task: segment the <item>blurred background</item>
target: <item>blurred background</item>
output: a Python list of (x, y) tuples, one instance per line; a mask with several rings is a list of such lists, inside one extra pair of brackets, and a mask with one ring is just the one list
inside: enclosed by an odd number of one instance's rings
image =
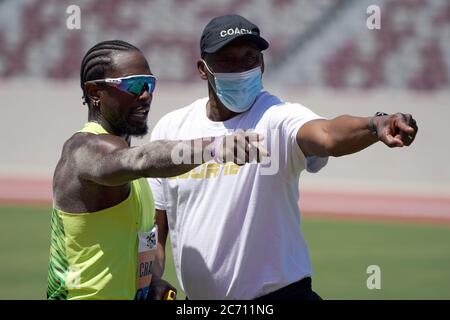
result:
[[(266, 68), (263, 81), (266, 89), (286, 101), (297, 102), (328, 118), (343, 114), (369, 116), (378, 111), (412, 113), (417, 120), (420, 130), (415, 142), (410, 148), (392, 150), (379, 143), (357, 154), (331, 160), (319, 174), (302, 174), (300, 204), (303, 230), (310, 247), (313, 264), (315, 290), (326, 299), (450, 299), (450, 145), (449, 141), (450, 99), (450, 0), (438, 0), (119, 0), (78, 1), (52, 0), (0, 0), (0, 299), (45, 299), (50, 228), (51, 180), (63, 143), (87, 121), (87, 108), (82, 105), (79, 78), (81, 60), (85, 52), (99, 41), (120, 38), (139, 47), (147, 57), (152, 71), (160, 79), (153, 99), (149, 120), (150, 129), (166, 113), (207, 95), (207, 85), (197, 76), (196, 62), (199, 57), (199, 39), (204, 26), (215, 16), (232, 13), (240, 14), (257, 24), (271, 47), (264, 53)], [(381, 268), (381, 289), (369, 290), (366, 284), (370, 264)], [(380, 7), (381, 28), (372, 30), (367, 27), (367, 21), (373, 13), (366, 10), (371, 4)], [(80, 7), (80, 29), (69, 29), (67, 23), (74, 12), (66, 9), (72, 4)], [(172, 260), (169, 259), (165, 277), (176, 283)], [(148, 136), (132, 142), (139, 145), (148, 141)]]

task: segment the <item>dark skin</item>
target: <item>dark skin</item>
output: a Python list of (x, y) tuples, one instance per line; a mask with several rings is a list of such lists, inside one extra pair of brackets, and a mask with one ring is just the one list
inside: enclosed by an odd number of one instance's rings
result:
[[(145, 91), (141, 96), (136, 97), (120, 91), (113, 87), (105, 85), (86, 84), (86, 90), (91, 101), (99, 101), (99, 106), (95, 107), (90, 104), (88, 120), (100, 123), (110, 135), (95, 135), (87, 133), (75, 133), (64, 145), (61, 159), (56, 168), (53, 183), (54, 197), (56, 205), (61, 210), (72, 213), (95, 212), (116, 205), (127, 198), (130, 190), (130, 182), (114, 181), (108, 177), (103, 178), (94, 172), (98, 170), (98, 165), (93, 164), (91, 159), (128, 148), (130, 144), (131, 137), (125, 134), (119, 135), (114, 124), (123, 121), (134, 110), (141, 108), (149, 109), (152, 97)], [(106, 72), (105, 77), (112, 78), (137, 74), (151, 74), (148, 64), (138, 51), (118, 53), (114, 58), (116, 67)], [(113, 164), (107, 162), (103, 170), (107, 174), (114, 171)], [(133, 58), (132, 62), (124, 65), (123, 61)], [(92, 169), (88, 169), (91, 165), (95, 165)], [(76, 165), (71, 165), (75, 159)]]
[[(379, 141), (391, 148), (409, 146), (414, 140), (418, 130), (416, 122), (410, 114), (397, 113), (392, 115), (373, 118), (377, 133), (375, 136), (371, 131), (369, 124), (371, 117), (358, 117), (345, 115), (329, 120), (313, 120), (306, 123), (298, 130), (296, 138), (298, 144), (305, 156), (332, 156), (337, 157), (358, 152)], [(236, 39), (213, 54), (206, 54), (204, 59), (213, 73), (229, 73), (244, 72), (259, 66), (264, 70), (264, 61), (262, 53), (255, 44), (245, 39)], [(208, 82), (209, 100), (206, 107), (207, 117), (213, 121), (226, 121), (238, 115), (225, 107), (215, 93), (214, 77), (207, 69), (202, 59), (197, 61), (197, 68), (201, 79)], [(163, 249), (158, 254), (160, 269), (164, 269), (165, 254), (164, 250), (168, 229), (166, 210), (156, 210), (156, 214), (160, 227), (161, 232), (157, 235)]]
[[(241, 39), (237, 39), (214, 54), (205, 54), (204, 59), (213, 73), (234, 73), (243, 72), (261, 66), (264, 73), (264, 62), (263, 55), (255, 44)], [(215, 121), (225, 121), (234, 117), (239, 114), (228, 110), (216, 95), (215, 88), (214, 78), (208, 70), (202, 60), (198, 60), (197, 65), (198, 71), (201, 79), (208, 81), (208, 86), (209, 100), (207, 104), (207, 115), (210, 120)]]
[[(264, 73), (264, 62), (263, 55), (256, 45), (243, 40), (238, 39), (219, 51), (213, 54), (207, 54), (204, 58), (212, 72), (220, 73), (225, 72), (243, 72), (261, 66)], [(198, 59), (197, 64), (198, 72), (202, 80), (208, 81), (209, 100), (206, 107), (207, 117), (213, 121), (225, 121), (234, 117), (239, 114), (229, 110), (225, 107), (217, 96), (214, 89), (214, 78), (207, 70), (203, 61)], [(156, 219), (158, 226), (158, 248), (156, 265), (160, 273), (163, 273), (165, 265), (165, 248), (168, 231), (168, 225), (166, 211), (162, 210), (156, 210)]]
[[(76, 133), (64, 144), (61, 157), (55, 170), (53, 182), (55, 208), (74, 214), (89, 212), (93, 213), (117, 205), (128, 197), (132, 181), (142, 177), (167, 177), (176, 176), (190, 171), (200, 164), (174, 164), (171, 157), (171, 151), (181, 143), (190, 146), (196, 141), (203, 147), (199, 150), (192, 149), (191, 158), (199, 157), (205, 162), (211, 160), (202, 158), (203, 153), (211, 154), (212, 139), (204, 139), (181, 141), (156, 141), (137, 147), (130, 148), (131, 136), (145, 133), (152, 95), (145, 89), (139, 96), (123, 92), (112, 86), (105, 84), (86, 83), (85, 88), (89, 101), (89, 120), (100, 124), (109, 134), (98, 135), (87, 133)], [(152, 75), (151, 71), (145, 58), (140, 51), (120, 51), (112, 55), (113, 67), (105, 71), (105, 78), (115, 78), (133, 75)], [(162, 270), (155, 265), (149, 298), (162, 299), (169, 289), (176, 291), (171, 285), (161, 279)], [(250, 142), (262, 140), (261, 136), (255, 133), (243, 133), (233, 135), (236, 141), (239, 136), (241, 142), (224, 150), (248, 150)], [(157, 225), (159, 218), (157, 214), (156, 219)]]

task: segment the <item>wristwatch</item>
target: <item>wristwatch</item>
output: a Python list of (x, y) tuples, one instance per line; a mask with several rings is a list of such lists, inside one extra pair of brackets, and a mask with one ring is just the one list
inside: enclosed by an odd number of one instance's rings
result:
[(376, 112), (374, 116), (369, 120), (369, 128), (371, 132), (374, 136), (378, 136), (377, 127), (375, 126), (374, 119), (377, 117), (382, 116), (386, 116), (389, 114), (382, 112)]

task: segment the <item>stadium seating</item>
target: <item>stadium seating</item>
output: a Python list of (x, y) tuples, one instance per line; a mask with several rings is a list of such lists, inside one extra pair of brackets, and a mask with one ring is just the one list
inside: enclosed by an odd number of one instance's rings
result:
[(87, 49), (98, 41), (115, 38), (127, 40), (141, 48), (149, 59), (153, 71), (162, 80), (187, 82), (197, 79), (195, 62), (199, 55), (199, 40), (203, 27), (212, 17), (227, 13), (239, 13), (261, 26), (263, 36), (269, 40), (271, 47), (265, 56), (271, 78), (281, 84), (338, 88), (396, 88), (418, 90), (444, 90), (450, 88), (450, 3), (446, 0), (378, 0), (382, 10), (382, 30), (370, 30), (366, 28), (366, 8), (374, 1), (334, 0), (249, 0), (245, 1), (237, 0), (212, 1), (208, 0), (154, 0), (76, 1), (81, 10), (81, 30), (69, 30), (66, 26), (68, 1), (52, 0), (27, 0), (23, 1), (3, 0), (0, 4), (0, 78), (8, 79), (20, 77), (43, 77), (53, 79), (77, 79), (82, 55)]
[(449, 78), (450, 72), (450, 1), (415, 0), (407, 1), (387, 0), (381, 1), (381, 30), (369, 30), (366, 26), (366, 16), (362, 15), (371, 1), (358, 1), (341, 9), (335, 17), (323, 31), (318, 33), (289, 56), (273, 75), (276, 80), (295, 85), (341, 88), (355, 87), (360, 88), (382, 88), (405, 89), (428, 91), (433, 90), (448, 90), (450, 86)]

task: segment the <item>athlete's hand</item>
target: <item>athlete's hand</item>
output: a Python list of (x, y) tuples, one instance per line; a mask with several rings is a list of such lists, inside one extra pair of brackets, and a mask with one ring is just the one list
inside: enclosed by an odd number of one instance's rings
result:
[(217, 138), (215, 147), (216, 153), (215, 159), (219, 162), (225, 163), (226, 162), (233, 162), (239, 165), (244, 165), (245, 163), (256, 162), (261, 162), (263, 157), (269, 156), (268, 151), (259, 143), (264, 140), (264, 135), (253, 132), (245, 132), (242, 130), (238, 130), (233, 134)]
[(416, 122), (410, 114), (397, 113), (392, 115), (375, 117), (373, 120), (377, 131), (378, 139), (384, 143), (391, 148), (396, 147), (400, 147), (407, 146), (411, 145), (415, 138), (418, 131), (418, 127)]
[(153, 276), (149, 289), (147, 300), (165, 300), (170, 290), (174, 291), (176, 295), (177, 291), (175, 287), (174, 287), (168, 282), (160, 278), (154, 277)]

